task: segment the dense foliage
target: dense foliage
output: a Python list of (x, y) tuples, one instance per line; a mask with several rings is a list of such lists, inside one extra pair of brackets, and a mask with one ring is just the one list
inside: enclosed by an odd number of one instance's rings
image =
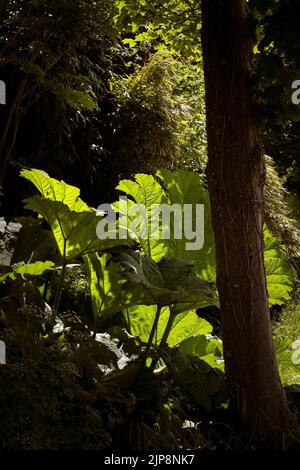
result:
[[(0, 105), (0, 339), (6, 343), (7, 363), (0, 366), (0, 449), (239, 449), (260, 447), (262, 443), (244, 434), (231, 402), (225, 373), (219, 297), (217, 287), (216, 244), (212, 225), (211, 204), (206, 180), (207, 148), (204, 73), (200, 41), (201, 19), (200, 3), (193, 0), (158, 2), (123, 0), (72, 1), (6, 0), (0, 4), (0, 79), (7, 84), (7, 106)], [(266, 149), (266, 181), (264, 193), (264, 259), (275, 349), (281, 376), (294, 412), (299, 408), (299, 364), (294, 360), (300, 328), (299, 307), (299, 109), (290, 103), (291, 84), (299, 70), (298, 12), (299, 1), (249, 0), (250, 15), (248, 28), (258, 36), (254, 51), (256, 106), (260, 134)], [(178, 220), (172, 215), (165, 224), (161, 212), (153, 212), (153, 206), (177, 207), (183, 221), (186, 205), (204, 205), (204, 234), (192, 211), (193, 239), (182, 228), (178, 237)], [(132, 229), (120, 238), (126, 220)], [(196, 249), (189, 249), (196, 239), (202, 241)], [(107, 236), (98, 236), (101, 228)], [(138, 214), (130, 209), (140, 207)]]
[[(153, 215), (151, 209), (153, 203), (179, 204), (183, 209), (185, 203), (202, 202), (208, 210), (208, 196), (199, 175), (181, 170), (176, 172), (165, 170), (159, 171), (157, 180), (151, 175), (139, 174), (132, 180), (122, 180), (117, 188), (132, 198), (132, 202), (145, 204), (146, 212), (140, 219), (134, 239), (139, 251), (132, 251), (132, 240), (97, 239), (96, 226), (103, 218), (80, 199), (78, 189), (56, 180), (39, 170), (25, 170), (20, 173), (35, 185), (40, 194), (25, 200), (26, 208), (38, 212), (48, 223), (48, 229), (32, 217), (23, 217), (8, 225), (2, 218), (2, 296), (1, 305), (3, 332), (1, 336), (8, 346), (9, 363), (2, 378), (2, 410), (9, 410), (15, 400), (28, 403), (25, 414), (15, 406), (9, 420), (3, 415), (7, 424), (2, 436), (4, 448), (73, 448), (80, 440), (82, 448), (98, 448), (110, 446), (118, 427), (138, 411), (140, 399), (158, 400), (157, 380), (162, 381), (168, 389), (175, 380), (181, 394), (208, 413), (225, 406), (227, 399), (223, 373), (222, 342), (213, 332), (213, 326), (196, 314), (209, 306), (219, 306), (214, 284), (215, 274), (214, 245), (209, 212), (206, 211), (205, 228), (206, 248), (195, 252), (186, 250), (186, 239), (164, 239), (161, 232), (156, 239), (144, 238), (142, 229)], [(289, 297), (295, 277), (277, 241), (266, 228), (266, 268), (271, 305), (283, 303)], [(79, 405), (81, 410), (71, 422), (61, 416), (70, 416)], [(159, 417), (162, 405), (170, 407), (168, 396), (156, 409)], [(45, 391), (51, 382), (51, 408)], [(41, 415), (45, 417), (37, 424), (29, 416)], [(38, 374), (43, 376), (37, 388), (32, 386)], [(77, 311), (78, 295), (85, 308)], [(111, 205), (122, 214), (122, 203)], [(53, 431), (59, 421), (62, 435)], [(124, 412), (129, 399), (131, 403), (129, 415)], [(15, 426), (24, 430), (14, 437)], [(9, 394), (4, 392), (10, 386), (10, 380), (14, 383)], [(41, 401), (35, 398), (40, 394), (46, 397)], [(282, 344), (278, 339), (278, 348), (282, 350)], [(30, 237), (31, 245), (25, 242)], [(41, 425), (43, 432), (37, 432)]]

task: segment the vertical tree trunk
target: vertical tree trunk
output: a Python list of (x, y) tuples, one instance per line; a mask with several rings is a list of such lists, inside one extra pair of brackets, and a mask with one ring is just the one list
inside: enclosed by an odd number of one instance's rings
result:
[(262, 148), (257, 137), (252, 107), (251, 74), (252, 39), (245, 32), (244, 26), (247, 19), (245, 0), (202, 0), (202, 12), (203, 16), (202, 37), (206, 91), (208, 153), (207, 175), (212, 209), (212, 216), (216, 242), (217, 264), (217, 283), (220, 296), (226, 375), (234, 401), (244, 422), (249, 430), (266, 439), (284, 438), (290, 422), (290, 414), (280, 380), (273, 346), (264, 263), (263, 240), (263, 189), (265, 174)]

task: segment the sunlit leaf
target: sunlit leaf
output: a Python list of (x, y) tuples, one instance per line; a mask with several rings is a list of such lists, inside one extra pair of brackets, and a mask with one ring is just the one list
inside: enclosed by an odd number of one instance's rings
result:
[(88, 255), (84, 256), (84, 260), (89, 281), (94, 319), (96, 322), (100, 319), (106, 318), (122, 310), (126, 305), (130, 303), (130, 294), (124, 286), (127, 281), (123, 275), (118, 264), (111, 262), (111, 255), (107, 254), (100, 256), (96, 253), (93, 253)]
[[(50, 261), (40, 262), (42, 261), (37, 261), (34, 263), (27, 263), (29, 264), (21, 263), (13, 265), (9, 268), (6, 268), (4, 273), (0, 275), (0, 282), (7, 278), (16, 279), (17, 275), (24, 276), (28, 275), (31, 276), (35, 276), (42, 275), (45, 271), (54, 269), (54, 263)], [(1, 271), (1, 266), (0, 269)]]
[(269, 305), (280, 305), (289, 299), (295, 282), (295, 274), (293, 269), (286, 256), (280, 246), (280, 242), (273, 236), (269, 230), (265, 227), (264, 232), (265, 254), (265, 262), (267, 281), (267, 285), (269, 297)]
[[(204, 335), (212, 332), (212, 326), (207, 321), (198, 317), (195, 311), (190, 310), (176, 315), (171, 331), (168, 337), (167, 343), (171, 348), (184, 340), (195, 334)], [(125, 318), (127, 319), (132, 334), (139, 337), (143, 342), (147, 342), (153, 325), (156, 313), (156, 307), (141, 305), (142, 306), (133, 307), (126, 310)], [(170, 312), (168, 307), (164, 307), (161, 312), (154, 344), (159, 344), (162, 338), (169, 318)]]

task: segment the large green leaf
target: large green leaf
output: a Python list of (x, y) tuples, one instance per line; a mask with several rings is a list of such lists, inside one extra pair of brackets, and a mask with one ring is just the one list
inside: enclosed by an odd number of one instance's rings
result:
[[(208, 192), (204, 187), (200, 175), (194, 172), (182, 170), (172, 171), (164, 169), (157, 172), (157, 175), (166, 189), (170, 205), (179, 204), (182, 209), (182, 218), (184, 221), (184, 214), (187, 210), (185, 206), (188, 205), (193, 208), (191, 220), (193, 230), (197, 235), (197, 240), (201, 241), (203, 237), (202, 230), (205, 234), (203, 239), (204, 246), (199, 249), (186, 249), (190, 242), (185, 235), (180, 239), (171, 238), (170, 245), (169, 256), (172, 256), (193, 261), (195, 272), (200, 275), (203, 280), (215, 281), (215, 253), (214, 236), (211, 221), (211, 213), (209, 196)], [(201, 204), (204, 206), (204, 222), (200, 219), (196, 220), (196, 206)], [(173, 226), (170, 233), (174, 234)]]
[[(167, 343), (171, 347), (175, 346), (185, 339), (197, 333), (203, 335), (211, 333), (213, 327), (205, 320), (198, 317), (195, 311), (191, 310), (179, 314), (175, 317), (171, 331), (168, 337)], [(135, 336), (138, 336), (144, 342), (148, 341), (155, 317), (156, 313), (156, 306), (148, 306), (142, 305), (127, 309), (125, 315), (129, 325), (131, 333)], [(164, 307), (161, 311), (155, 339), (155, 344), (159, 344), (161, 340), (167, 324), (170, 315), (170, 311), (168, 307)]]
[[(133, 198), (136, 203), (144, 204), (147, 208), (146, 217), (144, 217), (144, 226), (151, 220), (151, 208), (153, 204), (161, 204), (166, 202), (170, 205), (177, 204), (184, 210), (184, 204), (190, 204), (194, 207), (198, 204), (204, 204), (204, 248), (197, 250), (186, 250), (188, 241), (184, 236), (180, 239), (174, 238), (174, 220), (170, 218), (170, 228), (171, 236), (168, 241), (161, 238), (144, 240), (137, 237), (142, 246), (144, 252), (151, 255), (156, 262), (165, 256), (184, 259), (193, 261), (195, 272), (204, 280), (215, 283), (216, 277), (215, 248), (214, 236), (211, 221), (211, 214), (209, 196), (199, 175), (193, 172), (183, 171), (158, 170), (157, 175), (162, 184), (160, 185), (151, 175), (137, 175), (137, 182), (126, 180), (117, 187)], [(294, 272), (277, 239), (273, 236), (265, 226), (264, 232), (265, 244), (265, 263), (270, 306), (283, 303), (289, 298), (295, 279)], [(161, 214), (155, 221), (161, 223), (161, 230), (156, 233), (156, 237), (162, 237), (163, 229)], [(193, 223), (195, 228), (195, 212), (193, 210)], [(151, 193), (153, 187), (153, 196)]]
[(198, 357), (206, 362), (212, 367), (218, 368), (224, 372), (224, 362), (222, 359), (222, 355), (223, 349), (222, 342), (219, 338), (211, 336), (210, 332), (205, 334), (201, 333), (197, 333), (181, 342), (179, 345), (179, 349), (185, 353), (189, 355)]
[(269, 230), (265, 227), (264, 229), (265, 257), (265, 262), (268, 292), (269, 296), (269, 305), (280, 305), (290, 298), (290, 295), (294, 285), (295, 279), (295, 274), (293, 269), (281, 247), (278, 239), (273, 236)]
[[(135, 181), (127, 180), (121, 181), (117, 188), (127, 194), (132, 199), (114, 204), (115, 209), (123, 214), (135, 205), (142, 205), (147, 209), (143, 214), (142, 210), (138, 215), (140, 221), (135, 232), (136, 238), (142, 246), (143, 251), (155, 261), (158, 261), (165, 256), (192, 260), (195, 267), (195, 272), (199, 274), (201, 278), (210, 281), (215, 280), (215, 257), (214, 238), (211, 223), (210, 206), (208, 193), (204, 188), (200, 177), (197, 173), (181, 170), (175, 171), (161, 170), (156, 173), (160, 183), (152, 176), (144, 174), (135, 175)], [(195, 241), (188, 238), (186, 232), (188, 211), (191, 211), (191, 230), (195, 230), (195, 237), (202, 248), (196, 249)], [(196, 209), (199, 205), (204, 205), (204, 226), (199, 212), (196, 220)], [(128, 222), (132, 223), (136, 218), (128, 216)], [(172, 215), (172, 209), (176, 210), (177, 216)], [(164, 213), (162, 217), (162, 204)], [(192, 242), (193, 247), (189, 246)], [(201, 246), (204, 241), (204, 247)], [(156, 209), (160, 206), (160, 210)]]
[[(181, 313), (175, 317), (173, 325), (167, 342), (170, 347), (172, 347), (178, 344), (185, 339), (189, 338), (191, 335), (198, 334), (208, 334), (212, 332), (212, 325), (203, 318), (199, 318), (195, 310), (189, 310), (191, 311)], [(162, 321), (160, 326), (161, 330), (165, 328), (165, 326)]]
[[(160, 205), (167, 203), (167, 198), (163, 189), (152, 175), (142, 174), (136, 174), (135, 181), (127, 180), (122, 180), (116, 188), (132, 198), (126, 201), (122, 200), (113, 205), (116, 211), (123, 215), (126, 211), (127, 219), (126, 224), (132, 226), (131, 234), (141, 245), (144, 252), (155, 261), (159, 260), (168, 253), (169, 247), (169, 241), (162, 238), (161, 214), (154, 209)], [(121, 217), (120, 222), (121, 227), (124, 219)]]
[(133, 291), (133, 295), (136, 300), (136, 304), (153, 305), (157, 304), (163, 306), (173, 305), (172, 310), (177, 313), (193, 308), (197, 308), (204, 307), (208, 305), (218, 305), (218, 301), (215, 293), (209, 284), (194, 274), (193, 270), (193, 266), (191, 262), (174, 258), (170, 259), (164, 258), (160, 261), (156, 263), (146, 256), (136, 252), (126, 252), (119, 255), (118, 260), (124, 268), (124, 273), (128, 280), (128, 286)]
[(195, 307), (200, 308), (213, 305), (219, 307), (218, 295), (212, 284), (203, 280), (194, 273), (194, 263), (189, 260), (174, 258), (163, 258), (157, 263), (164, 280), (164, 285), (171, 290), (176, 290), (180, 293), (175, 303), (175, 311), (180, 311)]
[(280, 367), (285, 367), (287, 368), (293, 366), (292, 357), (293, 350), (292, 349), (292, 339), (288, 338), (284, 338), (277, 336), (273, 336), (273, 340), (274, 346), (277, 362)]
[(47, 173), (41, 170), (35, 169), (30, 170), (23, 170), (20, 172), (21, 176), (32, 182), (41, 194), (44, 197), (53, 201), (61, 201), (73, 211), (80, 212), (92, 211), (87, 204), (86, 204), (79, 198), (80, 192), (79, 188), (69, 185), (62, 181), (59, 181), (55, 179), (50, 177)]
[(36, 263), (27, 263), (29, 264), (22, 263), (16, 264), (9, 267), (3, 267), (3, 269), (0, 268), (2, 272), (0, 275), (0, 282), (7, 278), (16, 279), (18, 275), (23, 276), (27, 275), (32, 276), (42, 275), (45, 271), (54, 269), (54, 263), (50, 261), (43, 262), (39, 261), (34, 262)]
[(91, 294), (93, 314), (95, 322), (96, 322), (100, 319), (106, 318), (120, 311), (130, 303), (130, 294), (124, 286), (127, 280), (122, 273), (120, 267), (117, 263), (112, 262), (112, 257), (108, 254), (104, 254), (101, 256), (96, 253), (92, 253), (84, 256), (84, 260), (89, 280)]
[(92, 210), (81, 212), (73, 211), (61, 201), (54, 201), (37, 195), (26, 200), (25, 208), (37, 212), (44, 217), (50, 226), (60, 252), (61, 256), (67, 260), (71, 260), (82, 255), (93, 252), (100, 251), (117, 244), (121, 244), (121, 240), (103, 239), (99, 239), (96, 232), (97, 226), (99, 220), (96, 211)]
[(163, 355), (163, 359), (171, 373), (186, 395), (207, 412), (211, 412), (226, 405), (228, 400), (228, 393), (223, 372), (220, 370), (212, 367), (199, 357), (186, 354), (178, 348), (174, 348), (166, 351)]
[[(129, 328), (131, 334), (140, 338), (143, 342), (147, 343), (149, 338), (156, 314), (157, 308), (155, 305), (139, 305), (124, 309), (124, 317), (127, 322)], [(160, 314), (160, 319), (168, 318), (169, 314), (169, 307), (163, 307)], [(162, 336), (161, 333), (155, 337), (155, 344), (158, 344)]]
[(21, 175), (32, 182), (37, 188), (41, 192), (42, 196), (37, 195), (25, 200), (25, 208), (32, 210), (36, 212), (46, 219), (51, 228), (61, 255), (64, 259), (68, 261), (85, 254), (103, 250), (110, 247), (126, 243), (126, 241), (116, 239), (115, 231), (111, 231), (109, 238), (101, 239), (97, 236), (97, 226), (100, 220), (99, 215), (96, 211), (85, 204), (79, 197), (80, 192), (78, 188), (68, 185), (62, 181), (61, 182), (49, 177), (46, 173), (39, 170), (22, 170)]

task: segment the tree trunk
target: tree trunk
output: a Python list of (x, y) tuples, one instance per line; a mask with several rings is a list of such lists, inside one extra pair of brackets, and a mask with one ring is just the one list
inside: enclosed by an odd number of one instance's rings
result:
[(202, 0), (202, 13), (203, 17), (202, 38), (206, 91), (208, 154), (207, 174), (212, 210), (212, 217), (216, 243), (217, 267), (217, 283), (220, 299), (226, 376), (233, 399), (248, 430), (265, 439), (276, 440), (278, 447), (282, 446), (290, 421), (290, 413), (280, 380), (273, 346), (264, 261), (263, 224), (263, 189), (265, 174), (262, 147), (258, 140), (253, 113), (251, 83), (251, 66), (253, 39), (244, 27), (247, 19), (245, 0)]

